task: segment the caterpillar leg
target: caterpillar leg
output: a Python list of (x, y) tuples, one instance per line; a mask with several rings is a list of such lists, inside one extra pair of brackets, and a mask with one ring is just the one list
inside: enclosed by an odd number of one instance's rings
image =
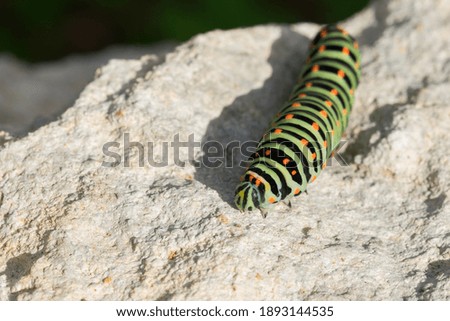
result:
[(280, 202), (285, 205), (289, 208), (292, 208), (292, 205), (291, 200), (284, 200)]
[(268, 211), (268, 210), (263, 208), (259, 208), (260, 211), (263, 218), (265, 219), (267, 217)]

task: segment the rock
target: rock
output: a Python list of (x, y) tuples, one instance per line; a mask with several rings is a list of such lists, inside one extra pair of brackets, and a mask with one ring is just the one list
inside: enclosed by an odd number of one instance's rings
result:
[[(113, 60), (100, 69), (95, 80), (88, 85), (76, 102), (61, 118), (6, 146), (0, 152), (0, 216), (2, 223), (0, 230), (0, 300), (206, 300), (450, 300), (450, 208), (448, 198), (450, 180), (448, 152), (450, 148), (449, 86), (450, 56), (450, 3), (446, 1), (383, 0), (377, 2), (344, 23), (345, 27), (360, 40), (363, 56), (363, 76), (341, 154), (348, 166), (340, 166), (336, 161), (309, 187), (309, 193), (294, 200), (292, 208), (280, 205), (263, 220), (258, 212), (241, 213), (232, 205), (233, 191), (243, 170), (236, 165), (244, 156), (233, 154), (233, 143), (225, 152), (223, 159), (234, 162), (234, 167), (205, 168), (196, 165), (203, 157), (198, 143), (213, 140), (225, 145), (234, 141), (256, 140), (289, 93), (304, 59), (309, 40), (320, 26), (309, 24), (286, 26), (272, 25), (203, 34), (180, 46), (166, 57), (146, 56), (133, 60)], [(179, 159), (175, 161), (173, 146), (164, 144), (180, 140), (186, 143), (191, 134), (191, 149), (180, 148)], [(115, 163), (113, 151), (121, 157), (119, 166)], [(149, 165), (147, 159), (168, 165)]]
[(25, 64), (6, 54), (0, 55), (0, 103), (0, 130), (4, 130), (16, 136), (22, 136), (54, 120), (72, 105), (83, 89), (93, 79), (96, 68), (106, 63), (112, 58), (119, 58), (126, 59), (137, 58), (149, 52), (158, 54), (162, 56), (174, 48), (175, 44), (171, 42), (163, 42), (155, 45), (143, 47), (111, 47), (94, 54), (74, 55), (56, 62), (33, 64)]

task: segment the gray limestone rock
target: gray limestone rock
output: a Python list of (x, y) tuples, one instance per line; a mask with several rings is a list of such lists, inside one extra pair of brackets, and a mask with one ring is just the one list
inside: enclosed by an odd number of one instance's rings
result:
[[(292, 88), (304, 58), (309, 40), (320, 27), (309, 23), (289, 26), (272, 25), (226, 31), (215, 31), (197, 36), (164, 57), (151, 55), (132, 60), (112, 60), (97, 72), (96, 79), (87, 86), (73, 106), (58, 119), (13, 142), (8, 142), (0, 152), (0, 299), (7, 300), (205, 300), (446, 300), (450, 299), (450, 206), (449, 202), (450, 98), (450, 1), (381, 0), (342, 24), (361, 42), (363, 76), (341, 154), (348, 166), (340, 166), (335, 160), (308, 189), (309, 193), (294, 199), (292, 208), (280, 205), (263, 220), (258, 212), (241, 213), (232, 205), (233, 191), (243, 170), (236, 164), (245, 157), (233, 153), (233, 141), (257, 140)], [(211, 168), (197, 165), (204, 151), (197, 145), (213, 140), (228, 146), (220, 160), (234, 166)], [(191, 137), (191, 149), (181, 147), (177, 158), (172, 144), (177, 138), (184, 143)]]

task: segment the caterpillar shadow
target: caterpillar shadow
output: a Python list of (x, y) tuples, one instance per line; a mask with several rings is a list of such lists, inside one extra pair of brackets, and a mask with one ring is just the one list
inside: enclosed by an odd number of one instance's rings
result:
[[(244, 170), (241, 162), (246, 160), (249, 155), (243, 155), (236, 146), (239, 142), (241, 147), (247, 142), (247, 146), (255, 146), (272, 118), (287, 99), (295, 83), (306, 56), (306, 51), (310, 40), (306, 37), (295, 32), (286, 26), (282, 28), (280, 37), (272, 44), (270, 56), (268, 62), (272, 69), (272, 74), (263, 84), (263, 86), (237, 98), (228, 106), (224, 108), (220, 116), (210, 121), (202, 141), (203, 156), (195, 174), (195, 179), (218, 192), (222, 200), (233, 206), (234, 191)], [(223, 147), (223, 154), (219, 156), (224, 161), (220, 163), (211, 161), (212, 151), (217, 152), (216, 148), (209, 148), (218, 144)]]

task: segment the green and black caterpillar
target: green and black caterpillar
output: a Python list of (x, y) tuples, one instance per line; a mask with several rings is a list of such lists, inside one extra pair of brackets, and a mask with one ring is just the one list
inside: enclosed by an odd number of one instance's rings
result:
[(298, 195), (306, 190), (308, 183), (313, 182), (324, 168), (329, 157), (337, 146), (346, 127), (354, 100), (354, 93), (358, 85), (360, 76), (360, 54), (357, 42), (343, 29), (334, 25), (328, 25), (321, 29), (310, 45), (309, 53), (300, 75), (299, 82), (295, 87), (288, 102), (275, 117), (270, 127), (265, 133), (258, 144), (255, 152), (250, 158), (251, 162), (235, 192), (235, 203), (241, 211), (259, 208), (265, 217), (267, 212), (274, 204)]

